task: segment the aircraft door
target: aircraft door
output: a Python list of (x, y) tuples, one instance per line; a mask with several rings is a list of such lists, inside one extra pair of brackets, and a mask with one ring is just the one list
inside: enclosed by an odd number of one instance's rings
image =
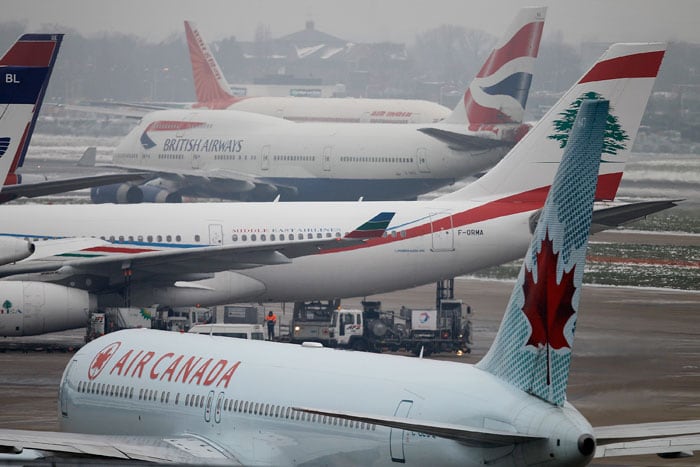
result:
[(59, 388), (59, 398), (61, 414), (64, 418), (68, 416), (68, 386), (72, 380), (72, 377), (75, 372), (77, 365), (77, 360), (73, 359), (70, 364), (65, 373), (65, 377), (63, 379)]
[(261, 170), (269, 170), (270, 160), (270, 145), (266, 145), (262, 147), (261, 154)]
[[(390, 430), (390, 453), (392, 462), (405, 463), (404, 440), (405, 430), (392, 428)], [(403, 418), (408, 418), (413, 402), (412, 400), (401, 400), (398, 405), (393, 416)]]
[(201, 168), (202, 164), (202, 158), (203, 157), (198, 154), (193, 154), (192, 157), (191, 165), (193, 169), (197, 169)]
[(223, 241), (223, 228), (221, 224), (209, 224), (209, 245), (222, 245)]
[(330, 171), (331, 169), (331, 159), (333, 146), (325, 146), (323, 150), (323, 160), (322, 162), (324, 171)]
[(221, 414), (224, 397), (224, 392), (220, 392), (217, 398), (214, 419), (216, 423), (220, 423), (221, 419)]
[(427, 160), (427, 148), (418, 148), (416, 152), (416, 159), (419, 171), (423, 173), (430, 173), (430, 171)]
[(435, 252), (448, 251), (454, 251), (454, 233), (452, 219), (451, 215), (441, 218), (436, 215), (431, 215), (432, 246), (431, 251)]
[(205, 422), (210, 422), (211, 420), (211, 414), (214, 397), (214, 392), (213, 390), (209, 392), (206, 399), (204, 416)]

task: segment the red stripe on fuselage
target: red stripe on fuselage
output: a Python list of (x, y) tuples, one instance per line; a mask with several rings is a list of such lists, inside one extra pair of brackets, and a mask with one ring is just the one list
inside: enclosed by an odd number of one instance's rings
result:
[(580, 79), (579, 84), (589, 82), (628, 78), (653, 78), (657, 76), (664, 55), (664, 51), (654, 51), (629, 55), (606, 60), (598, 63), (585, 75)]
[[(405, 236), (401, 235), (394, 236), (390, 235), (379, 238), (372, 238), (359, 245), (321, 251), (319, 254), (333, 253), (371, 247), (396, 242), (403, 241), (443, 230), (452, 229), (484, 221), (515, 214), (536, 210), (542, 208), (551, 186), (545, 186), (490, 202), (472, 209), (456, 213), (438, 220), (407, 229)], [(599, 198), (597, 193), (608, 193), (612, 190), (616, 191), (623, 173), (599, 174), (595, 200), (612, 199), (605, 197)]]
[(37, 67), (46, 67), (50, 65), (51, 59), (56, 43), (53, 41), (18, 41), (0, 60), (0, 66), (14, 66)]
[(140, 248), (127, 247), (105, 246), (100, 246), (96, 247), (90, 247), (81, 251), (88, 252), (117, 253), (143, 253), (157, 251), (156, 249)]
[(482, 68), (477, 75), (478, 78), (482, 77), (489, 76), (498, 70), (506, 63), (516, 58), (529, 56), (530, 57), (536, 57), (538, 53), (539, 45), (543, 29), (544, 22), (540, 21), (525, 25), (500, 49), (494, 50)]

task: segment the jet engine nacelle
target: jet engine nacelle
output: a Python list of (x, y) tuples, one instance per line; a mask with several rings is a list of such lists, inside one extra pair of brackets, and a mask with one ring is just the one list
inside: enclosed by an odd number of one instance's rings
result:
[(153, 185), (141, 185), (140, 188), (143, 194), (142, 196), (143, 202), (162, 203), (182, 203), (182, 196), (178, 193), (169, 191)]
[(87, 324), (89, 313), (95, 310), (97, 305), (97, 297), (82, 290), (49, 283), (24, 281), (0, 281), (0, 336), (28, 336), (83, 327)]
[(93, 203), (98, 204), (106, 203), (129, 204), (142, 203), (144, 195), (140, 187), (125, 183), (120, 184), (115, 184), (96, 187), (91, 188), (91, 199)]
[(9, 237), (0, 237), (0, 265), (16, 262), (28, 257), (35, 251), (35, 245), (29, 241), (17, 238)]

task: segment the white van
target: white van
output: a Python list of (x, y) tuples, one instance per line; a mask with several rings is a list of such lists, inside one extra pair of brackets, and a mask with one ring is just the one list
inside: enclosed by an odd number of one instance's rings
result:
[(214, 323), (212, 324), (199, 324), (192, 327), (188, 332), (193, 333), (205, 334), (237, 338), (259, 340), (265, 340), (265, 337), (263, 325), (257, 324), (236, 324)]

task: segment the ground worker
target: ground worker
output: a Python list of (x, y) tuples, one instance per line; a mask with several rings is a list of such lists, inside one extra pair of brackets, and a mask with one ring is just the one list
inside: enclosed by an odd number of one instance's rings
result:
[(268, 315), (265, 318), (265, 322), (267, 323), (268, 335), (268, 340), (274, 340), (274, 336), (276, 321), (276, 317), (273, 312), (274, 311), (269, 311)]

